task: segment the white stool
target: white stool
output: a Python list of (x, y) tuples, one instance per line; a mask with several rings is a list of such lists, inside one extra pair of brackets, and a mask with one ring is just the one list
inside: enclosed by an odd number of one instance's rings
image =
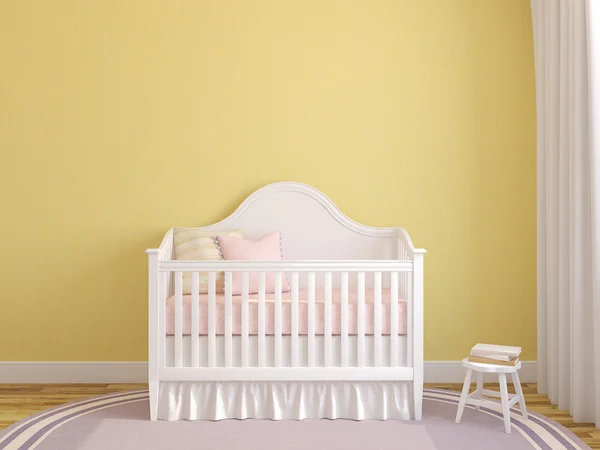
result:
[[(455, 422), (460, 423), (464, 409), (467, 404), (475, 405), (477, 410), (482, 406), (496, 405), (500, 402), (504, 420), (506, 434), (511, 432), (510, 417), (510, 409), (515, 403), (519, 403), (522, 415), (526, 420), (528, 417), (525, 402), (518, 374), (521, 364), (520, 360), (515, 366), (510, 366), (487, 364), (470, 362), (466, 358), (462, 362), (467, 371), (462, 391)], [(483, 373), (495, 373), (499, 374), (500, 393), (494, 391), (483, 389)], [(506, 374), (511, 374), (516, 394), (509, 394), (507, 388)], [(471, 377), (474, 370), (477, 374), (477, 385), (476, 389), (473, 393), (469, 394), (471, 382)], [(501, 402), (488, 399), (482, 399), (482, 394), (489, 396), (500, 397)]]

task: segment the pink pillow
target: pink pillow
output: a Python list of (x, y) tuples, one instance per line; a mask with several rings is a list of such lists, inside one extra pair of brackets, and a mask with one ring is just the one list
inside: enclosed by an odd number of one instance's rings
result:
[[(282, 260), (282, 255), (280, 234), (277, 230), (261, 237), (257, 240), (247, 240), (231, 236), (216, 236), (221, 254), (224, 260), (242, 260), (265, 261), (278, 261)], [(232, 295), (241, 295), (242, 291), (242, 272), (232, 272)], [(258, 293), (258, 272), (252, 270), (249, 274), (249, 294), (254, 294)], [(266, 280), (265, 293), (275, 293), (275, 272), (266, 272)], [(287, 280), (284, 273), (282, 277), (282, 292), (286, 292), (290, 290)]]

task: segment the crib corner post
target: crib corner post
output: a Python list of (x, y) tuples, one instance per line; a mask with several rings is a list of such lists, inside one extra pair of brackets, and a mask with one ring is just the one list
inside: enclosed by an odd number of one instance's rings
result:
[(413, 262), (413, 309), (412, 307), (413, 315), (413, 378), (413, 396), (414, 416), (415, 420), (422, 420), (422, 415), (423, 388), (424, 378), (423, 341), (423, 330), (424, 326), (423, 321), (423, 279), (423, 266), (424, 252), (415, 251)]
[(159, 374), (159, 294), (159, 273), (158, 266), (159, 250), (147, 250), (148, 258), (148, 275), (149, 285), (148, 296), (149, 300), (148, 309), (148, 315), (149, 319), (148, 328), (148, 375), (149, 391), (150, 413), (150, 421), (157, 421), (158, 406)]
[(158, 406), (159, 388), (159, 384), (158, 380), (149, 381), (149, 393), (150, 415), (150, 421), (157, 421), (158, 417)]

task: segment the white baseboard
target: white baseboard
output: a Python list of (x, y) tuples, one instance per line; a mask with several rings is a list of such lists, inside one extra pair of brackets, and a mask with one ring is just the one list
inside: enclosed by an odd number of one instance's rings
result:
[[(147, 383), (147, 362), (143, 361), (119, 362), (95, 362), (0, 362), (0, 383)], [(426, 361), (424, 369), (425, 383), (460, 383), (464, 381), (465, 371), (460, 361)], [(523, 361), (519, 374), (522, 382), (537, 382), (537, 366), (536, 361)], [(497, 381), (493, 374), (489, 377), (486, 375), (485, 381)]]
[(0, 362), (0, 383), (143, 383), (147, 382), (147, 361), (107, 362), (96, 361), (76, 362), (36, 362)]
[[(466, 370), (462, 365), (462, 361), (425, 361), (424, 366), (424, 379), (425, 383), (463, 383), (464, 381)], [(522, 383), (533, 383), (537, 382), (537, 361), (522, 361), (519, 373), (519, 378)], [(495, 374), (484, 374), (484, 382), (498, 382), (498, 376)]]

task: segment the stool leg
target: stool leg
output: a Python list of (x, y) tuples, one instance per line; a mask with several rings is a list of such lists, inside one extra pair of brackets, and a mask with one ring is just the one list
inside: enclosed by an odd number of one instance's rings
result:
[[(481, 372), (477, 372), (477, 383), (476, 388), (479, 392), (476, 397), (477, 399), (481, 399), (482, 395), (481, 391), (483, 388), (483, 373)], [(480, 410), (480, 406), (478, 405), (477, 404), (476, 409), (478, 411)]]
[(519, 396), (519, 405), (521, 410), (522, 416), (526, 419), (528, 419), (528, 416), (524, 397), (519, 377), (517, 372), (515, 371), (516, 372), (512, 373), (512, 378), (515, 389), (516, 394)]
[(510, 415), (509, 401), (507, 385), (506, 376), (504, 373), (500, 373), (499, 376), (501, 399), (502, 410), (504, 419), (505, 431), (508, 435), (511, 432)]
[(460, 423), (469, 393), (470, 385), (471, 383), (472, 369), (467, 369), (467, 371), (460, 399), (456, 416), (455, 423)]

